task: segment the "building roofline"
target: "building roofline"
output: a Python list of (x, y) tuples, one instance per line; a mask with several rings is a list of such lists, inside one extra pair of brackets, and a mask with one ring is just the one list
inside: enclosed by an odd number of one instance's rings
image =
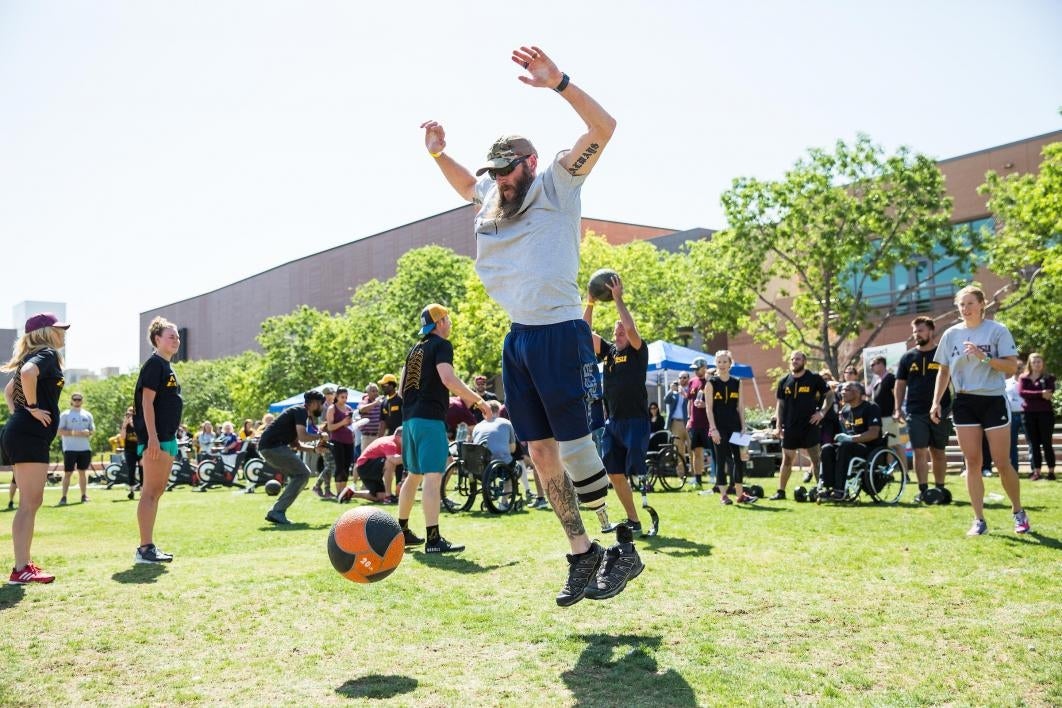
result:
[(1058, 135), (1062, 140), (1062, 130), (1058, 130), (1042, 134), (1021, 139), (995, 146), (981, 149), (955, 156), (936, 160), (937, 164), (945, 163), (958, 160), (1015, 146), (1040, 140), (1049, 136)]

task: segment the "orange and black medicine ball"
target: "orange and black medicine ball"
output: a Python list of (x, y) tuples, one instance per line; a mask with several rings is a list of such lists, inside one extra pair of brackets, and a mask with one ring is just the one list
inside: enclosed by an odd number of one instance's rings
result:
[(334, 568), (344, 577), (358, 583), (376, 582), (389, 576), (401, 562), (404, 552), (404, 536), (396, 519), (385, 512), (371, 507), (362, 507), (344, 512), (335, 523), (329, 532), (327, 544), (329, 558)]

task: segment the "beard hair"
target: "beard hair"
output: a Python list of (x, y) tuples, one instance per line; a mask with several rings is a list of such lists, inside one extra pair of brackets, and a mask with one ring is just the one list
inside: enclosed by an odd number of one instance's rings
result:
[(520, 176), (516, 185), (516, 193), (512, 199), (505, 199), (500, 188), (496, 190), (496, 199), (491, 211), (494, 219), (510, 219), (518, 213), (535, 177), (523, 165), (519, 168)]
[(799, 373), (805, 370), (806, 366), (805, 364), (800, 364), (799, 367), (791, 365), (791, 369), (792, 373)]
[(914, 338), (917, 346), (925, 346), (931, 340), (927, 339), (923, 339), (917, 336)]

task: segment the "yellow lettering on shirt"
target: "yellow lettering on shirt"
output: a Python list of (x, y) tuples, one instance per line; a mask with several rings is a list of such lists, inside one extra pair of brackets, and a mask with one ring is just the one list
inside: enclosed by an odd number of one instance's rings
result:
[(917, 363), (912, 363), (910, 368), (910, 372), (915, 373), (913, 372), (917, 372), (920, 370), (919, 367)]
[(811, 391), (810, 386), (802, 386), (798, 387), (798, 393), (810, 393)]
[(627, 361), (628, 357), (627, 355), (622, 355), (624, 356), (619, 356), (615, 357), (614, 362), (617, 364), (624, 363)]
[(739, 398), (739, 394), (735, 391), (730, 393), (729, 398), (733, 400), (735, 400)]
[(927, 369), (930, 371), (939, 371), (940, 367), (940, 364), (936, 362), (933, 362), (927, 365)]

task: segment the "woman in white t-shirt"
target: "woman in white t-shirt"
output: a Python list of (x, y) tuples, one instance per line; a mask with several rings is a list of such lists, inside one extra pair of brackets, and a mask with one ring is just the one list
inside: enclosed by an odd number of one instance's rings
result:
[(929, 417), (938, 424), (941, 416), (941, 399), (950, 384), (954, 384), (956, 393), (952, 409), (953, 421), (968, 473), (966, 479), (975, 519), (967, 535), (976, 536), (988, 532), (983, 512), (984, 480), (976, 471), (982, 468), (981, 436), (987, 437), (992, 458), (996, 463), (1004, 489), (1011, 501), (1016, 534), (1030, 531), (1029, 521), (1020, 501), (1019, 479), (1009, 457), (1011, 415), (1005, 392), (1005, 380), (1017, 371), (1017, 350), (1010, 332), (1001, 323), (985, 319), (985, 293), (974, 285), (960, 289), (954, 298), (963, 322), (946, 330), (940, 339), (934, 359), (940, 365)]

